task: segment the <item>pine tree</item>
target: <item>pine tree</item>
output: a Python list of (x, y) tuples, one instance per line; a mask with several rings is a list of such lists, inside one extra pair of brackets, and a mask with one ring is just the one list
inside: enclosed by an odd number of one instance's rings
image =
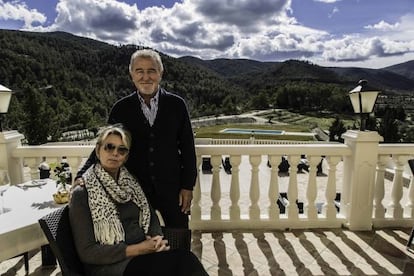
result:
[(23, 126), (25, 137), (30, 145), (37, 145), (42, 144), (47, 142), (48, 135), (49, 129), (50, 121), (53, 116), (46, 111), (45, 104), (45, 100), (43, 96), (37, 90), (33, 88), (29, 86), (22, 91), (25, 93), (25, 99), (23, 105), (25, 113), (23, 122)]
[(346, 132), (347, 129), (346, 128), (342, 120), (337, 117), (336, 117), (334, 121), (330, 127), (329, 128), (329, 141), (334, 141), (343, 143), (344, 141), (341, 137), (342, 134)]

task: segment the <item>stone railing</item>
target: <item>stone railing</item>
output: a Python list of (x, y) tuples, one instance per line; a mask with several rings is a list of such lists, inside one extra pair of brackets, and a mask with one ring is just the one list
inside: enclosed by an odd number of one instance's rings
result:
[[(403, 181), (406, 177), (407, 161), (414, 156), (414, 144), (379, 144), (382, 139), (376, 132), (347, 131), (343, 136), (345, 143), (311, 143), (267, 144), (256, 141), (252, 143), (227, 140), (227, 145), (222, 141), (197, 140), (196, 150), (199, 173), (194, 193), (190, 225), (192, 229), (210, 230), (311, 228), (337, 228), (344, 226), (352, 230), (369, 230), (373, 227), (412, 226), (414, 222), (414, 190), (411, 184), (411, 172), (406, 186)], [(0, 168), (8, 168), (13, 184), (24, 181), (25, 177), (38, 178), (38, 166), (44, 157), (47, 162), (60, 162), (61, 157), (66, 156), (74, 174), (93, 149), (93, 145), (64, 145), (22, 146), (19, 141), (24, 137), (15, 131), (0, 133)], [(303, 163), (303, 156), (307, 156), (307, 170), (298, 169)], [(289, 165), (289, 169), (279, 167), (283, 158)], [(393, 178), (385, 177), (388, 172), (392, 172)]]

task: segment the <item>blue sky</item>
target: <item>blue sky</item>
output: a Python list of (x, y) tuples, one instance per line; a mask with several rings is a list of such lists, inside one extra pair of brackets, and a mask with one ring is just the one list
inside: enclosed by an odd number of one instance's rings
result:
[(413, 0), (183, 0), (179, 1), (165, 0), (19, 0), (0, 0), (0, 28), (42, 32), (55, 31), (62, 31), (107, 42), (115, 45), (132, 44), (148, 46), (175, 57), (190, 55), (204, 59), (225, 58), (245, 58), (263, 61), (283, 61), (289, 59), (302, 59), (324, 66), (380, 68), (408, 61), (414, 59), (414, 6)]

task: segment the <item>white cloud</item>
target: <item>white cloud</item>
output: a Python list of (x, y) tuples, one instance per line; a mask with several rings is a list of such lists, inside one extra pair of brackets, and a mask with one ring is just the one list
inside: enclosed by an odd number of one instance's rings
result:
[(211, 0), (207, 1), (203, 0), (188, 0), (183, 3), (190, 3), (194, 7), (194, 11), (202, 16), (205, 21), (220, 24), (232, 25), (236, 26), (240, 29), (255, 31), (255, 26), (261, 23), (265, 23), (271, 21), (272, 18), (277, 17), (279, 13), (284, 12), (290, 1), (286, 0), (257, 0), (253, 1), (249, 0), (227, 1), (217, 0)]
[(332, 61), (365, 61), (372, 58), (395, 56), (400, 56), (410, 52), (414, 52), (414, 41), (395, 41), (384, 38), (376, 37), (363, 38), (354, 34), (353, 36), (347, 36), (339, 40), (333, 40), (324, 42), (325, 46), (324, 51), (322, 55), (325, 60)]
[(60, 0), (57, 5), (56, 9), (57, 13), (57, 17), (52, 25), (47, 27), (34, 27), (33, 30), (40, 31), (57, 31), (55, 30), (66, 31), (75, 34), (118, 44), (121, 43), (127, 43), (126, 37), (137, 30), (137, 19), (141, 16), (136, 4), (131, 6), (125, 3), (113, 0)]
[[(406, 14), (393, 24), (381, 19), (377, 24), (365, 26), (360, 33), (348, 34), (335, 39), (335, 34), (301, 25), (292, 15), (291, 0), (240, 0), (236, 1), (208, 0), (185, 0), (175, 3), (172, 8), (152, 7), (140, 11), (136, 4), (131, 5), (115, 0), (60, 0), (56, 8), (57, 16), (52, 25), (43, 27), (47, 19), (35, 10), (32, 10), (20, 2), (11, 2), (7, 4), (0, 0), (0, 18), (7, 19), (14, 18), (25, 21), (25, 29), (35, 31), (66, 31), (74, 34), (104, 41), (115, 44), (136, 44), (148, 46), (173, 56), (193, 55), (207, 60), (221, 57), (234, 58), (246, 58), (270, 61), (290, 59), (306, 59), (319, 64), (358, 62), (365, 62), (404, 55), (406, 53), (414, 53), (414, 28), (414, 14)], [(326, 0), (318, 2), (330, 3), (339, 2)], [(334, 7), (331, 14), (337, 13), (338, 9)]]
[[(254, 49), (243, 49), (239, 47), (250, 47), (257, 48), (258, 41), (263, 41), (264, 35), (272, 30), (277, 31), (282, 25), (295, 23), (292, 19), (286, 16), (289, 1), (260, 0), (255, 2), (244, 0), (231, 3), (218, 0), (207, 1), (195, 0), (186, 0), (181, 3), (177, 3), (171, 9), (155, 8), (148, 8), (141, 12), (140, 24), (144, 27), (140, 34), (140, 40), (137, 34), (130, 38), (134, 41), (145, 41), (147, 45), (171, 53), (171, 49), (175, 49), (174, 54), (179, 55), (193, 55), (204, 58), (227, 57), (244, 57), (244, 51), (258, 52)], [(242, 43), (247, 40), (251, 41), (246, 44)]]
[(335, 14), (339, 12), (339, 8), (335, 7), (334, 7), (332, 11), (328, 15), (329, 18), (332, 18), (334, 15)]
[(0, 19), (5, 20), (14, 20), (23, 21), (24, 28), (29, 28), (34, 25), (41, 24), (45, 23), (47, 18), (43, 14), (39, 12), (35, 9), (29, 9), (25, 3), (20, 1), (5, 2), (0, 0)]
[(398, 27), (389, 32), (386, 33), (387, 38), (395, 40), (408, 41), (413, 41), (414, 35), (414, 28), (411, 26), (414, 26), (414, 14), (404, 14), (406, 15), (402, 16), (398, 23)]
[(386, 22), (383, 20), (382, 19), (379, 23), (372, 25), (368, 25), (363, 28), (370, 29), (383, 30), (385, 31), (394, 30), (398, 28), (399, 27), (399, 23), (398, 22), (394, 24), (390, 24)]

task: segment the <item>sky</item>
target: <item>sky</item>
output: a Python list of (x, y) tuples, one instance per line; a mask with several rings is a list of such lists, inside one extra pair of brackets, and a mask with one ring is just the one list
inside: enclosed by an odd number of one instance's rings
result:
[(40, 32), (63, 31), (117, 45), (133, 44), (147, 46), (174, 57), (193, 56), (207, 60), (219, 58), (250, 59), (261, 61), (284, 61), (289, 59), (306, 60), (321, 66), (379, 68), (414, 60), (414, 0), (177, 0), (49, 0), (0, 0), (0, 29), (8, 29)]

